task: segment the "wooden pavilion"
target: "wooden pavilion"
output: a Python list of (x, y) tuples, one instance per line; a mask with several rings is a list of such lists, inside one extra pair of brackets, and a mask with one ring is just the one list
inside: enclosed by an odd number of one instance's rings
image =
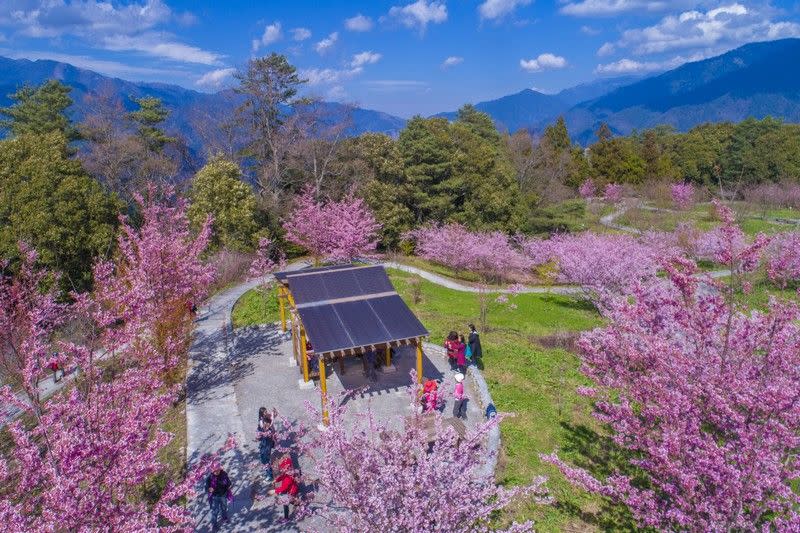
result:
[(302, 371), (303, 382), (309, 382), (314, 376), (313, 362), (317, 363), (322, 398), (323, 420), (327, 424), (327, 412), (325, 400), (327, 389), (325, 363), (339, 361), (343, 373), (343, 358), (364, 356), (369, 351), (380, 353), (385, 367), (391, 367), (391, 348), (412, 345), (416, 347), (416, 367), (418, 379), (422, 381), (422, 341), (429, 333), (397, 293), (382, 266), (346, 264), (317, 268), (279, 272), (274, 275), (278, 283), (281, 325), (284, 332), (291, 327), (294, 357)]

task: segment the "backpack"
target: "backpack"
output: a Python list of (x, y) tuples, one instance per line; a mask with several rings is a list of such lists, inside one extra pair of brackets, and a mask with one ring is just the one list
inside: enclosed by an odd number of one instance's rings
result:
[(465, 355), (467, 359), (471, 359), (472, 355), (472, 350), (470, 344), (466, 344), (465, 349)]

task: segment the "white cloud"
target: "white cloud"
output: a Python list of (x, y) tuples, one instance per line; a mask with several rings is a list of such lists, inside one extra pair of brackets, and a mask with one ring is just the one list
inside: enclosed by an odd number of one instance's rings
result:
[(351, 68), (358, 68), (368, 64), (373, 64), (380, 60), (383, 55), (369, 51), (364, 51), (353, 56), (353, 60), (351, 62)]
[(522, 59), (520, 61), (520, 66), (525, 70), (532, 73), (539, 72), (546, 70), (559, 69), (566, 67), (567, 63), (566, 58), (550, 53), (542, 53), (537, 58), (528, 60)]
[(333, 32), (327, 37), (323, 39), (316, 43), (315, 48), (318, 53), (323, 54), (325, 53), (335, 45), (338, 39), (338, 32)]
[(316, 68), (300, 70), (299, 74), (302, 79), (306, 79), (309, 86), (315, 86), (327, 84), (336, 84), (344, 80), (349, 79), (362, 72), (364, 68), (358, 67), (349, 69), (332, 69), (328, 68), (322, 69)]
[(580, 30), (583, 34), (592, 36), (599, 35), (601, 32), (597, 29), (587, 25), (582, 25), (584, 26), (581, 26)]
[(436, 24), (445, 22), (448, 16), (446, 4), (440, 1), (417, 0), (416, 2), (402, 6), (394, 6), (389, 9), (389, 17), (396, 19), (401, 24), (410, 28), (418, 28), (422, 34), (426, 31), (427, 25), (431, 23)]
[(612, 54), (615, 52), (616, 48), (614, 44), (609, 42), (605, 42), (597, 51), (597, 55), (600, 57), (604, 57)]
[(291, 30), (293, 40), (298, 41), (302, 41), (309, 38), (313, 35), (310, 30), (306, 28), (301, 27), (299, 28), (295, 28)]
[[(58, 37), (64, 35), (73, 35), (89, 38), (101, 35), (132, 35), (152, 28), (159, 24), (170, 22), (175, 16), (167, 5), (160, 0), (147, 0), (143, 2), (133, 2), (126, 5), (116, 5), (106, 1), (92, 0), (69, 2), (55, 0), (33, 3), (26, 0), (5, 0), (0, 15), (0, 24), (14, 25), (15, 29), (31, 37)], [(185, 15), (178, 15), (176, 20), (180, 21)]]
[(679, 8), (698, 3), (698, 1), (680, 0), (583, 0), (581, 1), (568, 3), (560, 8), (560, 12), (564, 14), (576, 16), (611, 16), (626, 12), (636, 11), (643, 12), (654, 12), (661, 11), (671, 8)]
[(500, 19), (512, 13), (517, 7), (529, 5), (532, 0), (486, 0), (479, 5), (478, 9), (481, 19)]
[(618, 75), (625, 74), (646, 73), (670, 70), (689, 62), (698, 61), (711, 56), (702, 52), (686, 56), (678, 56), (662, 61), (640, 61), (624, 58), (618, 61), (606, 64), (600, 64), (595, 69), (595, 73), (602, 75)]
[(276, 21), (274, 23), (267, 25), (261, 38), (252, 41), (252, 49), (255, 53), (261, 46), (267, 46), (281, 39), (282, 37), (282, 30), (281, 23)]
[(358, 13), (358, 14), (352, 17), (345, 20), (345, 28), (351, 31), (362, 32), (370, 31), (373, 27), (374, 24), (371, 18)]
[(208, 65), (220, 65), (223, 55), (208, 51), (178, 42), (170, 42), (167, 35), (151, 32), (133, 36), (120, 35), (105, 37), (101, 42), (103, 48), (114, 51), (134, 51), (157, 57), (164, 58), (180, 62)]
[(442, 63), (441, 68), (447, 68), (455, 66), (463, 62), (463, 57), (457, 56), (450, 56), (445, 59)]
[(349, 96), (342, 85), (335, 85), (328, 90), (326, 94), (326, 99), (333, 101), (342, 102), (346, 100)]
[(209, 88), (219, 88), (225, 80), (229, 79), (236, 72), (236, 68), (224, 68), (211, 71), (200, 77), (195, 83), (199, 86)]
[(68, 1), (62, 0), (51, 0), (35, 3), (28, 0), (2, 0), (0, 10), (0, 26), (10, 27), (15, 32), (34, 38), (57, 38), (66, 36), (75, 37), (90, 47), (118, 51), (134, 51), (173, 61), (211, 65), (217, 65), (223, 55), (184, 43), (167, 31), (157, 31), (158, 26), (169, 25), (191, 25), (197, 21), (197, 17), (189, 12), (174, 13), (162, 0), (149, 0), (126, 3), (95, 0)]
[(705, 12), (693, 10), (665, 17), (658, 23), (652, 26), (625, 31), (617, 45), (621, 47), (629, 47), (637, 54), (651, 54), (680, 49), (700, 49), (719, 53), (747, 42), (768, 40), (800, 36), (800, 24), (792, 22), (773, 22), (767, 14), (737, 3), (714, 8)]

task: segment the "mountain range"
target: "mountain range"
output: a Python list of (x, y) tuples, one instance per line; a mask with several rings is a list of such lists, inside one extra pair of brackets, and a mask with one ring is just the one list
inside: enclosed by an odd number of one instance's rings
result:
[[(800, 122), (800, 73), (790, 66), (800, 62), (800, 39), (784, 39), (775, 41), (748, 44), (716, 57), (685, 64), (672, 70), (645, 78), (623, 77), (602, 79), (550, 94), (528, 89), (493, 100), (476, 103), (475, 107), (489, 114), (502, 129), (513, 131), (524, 128), (536, 134), (557, 117), (564, 116), (572, 139), (585, 145), (595, 141), (594, 133), (603, 121), (618, 135), (666, 123), (682, 132), (702, 122), (738, 121), (751, 117), (762, 118), (769, 115), (791, 122)], [(117, 95), (130, 106), (129, 97), (158, 96), (171, 111), (166, 128), (182, 133), (190, 147), (197, 149), (202, 145), (202, 119), (220, 117), (236, 105), (236, 97), (230, 90), (208, 94), (173, 85), (133, 82), (108, 77), (64, 63), (47, 60), (11, 59), (0, 57), (0, 106), (8, 106), (11, 100), (6, 96), (25, 84), (39, 84), (48, 79), (55, 78), (72, 87), (73, 119), (80, 120), (87, 110), (85, 95), (100, 91)], [(351, 135), (370, 131), (396, 135), (404, 127), (405, 119), (375, 110), (356, 108), (352, 111)], [(328, 102), (321, 104), (335, 111), (343, 104)], [(435, 115), (453, 119), (457, 112), (446, 112)]]

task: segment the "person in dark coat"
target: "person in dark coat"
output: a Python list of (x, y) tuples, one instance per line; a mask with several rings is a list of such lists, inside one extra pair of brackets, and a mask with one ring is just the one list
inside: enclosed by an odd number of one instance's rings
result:
[(218, 520), (221, 514), (222, 521), (227, 521), (228, 517), (227, 510), (229, 501), (232, 500), (231, 483), (229, 476), (221, 467), (220, 463), (214, 463), (211, 468), (211, 472), (206, 480), (205, 485), (211, 512), (212, 527), (216, 531), (219, 526)]
[(265, 474), (268, 481), (272, 481), (273, 475), (271, 464), (271, 459), (272, 451), (275, 445), (273, 422), (277, 414), (274, 408), (270, 413), (265, 406), (259, 409), (259, 418), (257, 432), (257, 439), (259, 442), (259, 452), (260, 460), (265, 469)]
[(468, 342), (470, 349), (472, 359), (476, 365), (479, 364), (480, 359), (482, 355), (482, 351), (479, 334), (476, 329), (474, 324), (469, 324), (469, 328), (470, 332), (468, 338)]

